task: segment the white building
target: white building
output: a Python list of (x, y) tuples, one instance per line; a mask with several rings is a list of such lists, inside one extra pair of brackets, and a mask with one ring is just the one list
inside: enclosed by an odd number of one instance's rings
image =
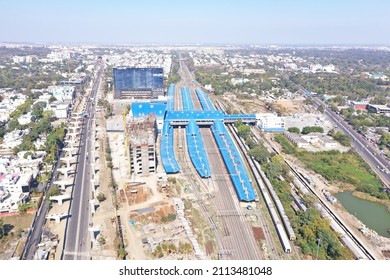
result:
[(310, 143), (304, 139), (299, 135), (295, 133), (293, 133), (285, 132), (284, 134), (286, 137), (288, 139), (293, 143), (297, 145), (298, 148), (308, 148), (310, 145)]
[(16, 130), (9, 132), (8, 133), (4, 135), (3, 142), (0, 146), (3, 149), (12, 149), (22, 143), (22, 137), (26, 134), (27, 134), (29, 130), (27, 129), (25, 130)]
[(0, 165), (1, 169), (0, 176), (0, 213), (7, 212), (17, 212), (19, 203), (24, 203), (28, 199), (33, 180), (37, 177), (39, 170), (39, 166), (42, 161), (42, 158), (32, 159), (31, 158), (24, 159), (23, 155), (27, 152), (19, 152), (17, 158), (9, 157), (0, 157)]
[(268, 132), (284, 132), (285, 130), (285, 118), (283, 117), (279, 117), (275, 114), (271, 113), (264, 113), (260, 114), (256, 114), (256, 125), (262, 130)]
[(235, 85), (239, 85), (243, 84), (247, 82), (249, 82), (249, 80), (244, 78), (232, 78), (231, 81), (232, 84)]
[(337, 148), (338, 146), (338, 142), (327, 136), (320, 133), (310, 133), (306, 135), (302, 135), (301, 137), (311, 144), (315, 144), (317, 143), (325, 147), (326, 148)]
[(57, 100), (61, 102), (69, 100), (74, 100), (76, 91), (74, 86), (49, 86), (48, 89), (49, 93), (51, 93)]
[(30, 123), (31, 121), (31, 116), (32, 118), (31, 112), (29, 112), (25, 114), (20, 116), (18, 119), (19, 124), (22, 125), (26, 125)]
[(312, 64), (308, 67), (310, 68), (311, 72), (316, 73), (314, 72), (319, 72), (323, 70), (323, 68), (321, 64)]
[(58, 101), (47, 105), (46, 110), (51, 110), (55, 113), (55, 117), (59, 119), (63, 119), (68, 118), (68, 117), (70, 110), (70, 103), (59, 103)]
[(33, 56), (13, 56), (13, 62), (18, 64), (25, 63), (32, 63), (33, 59)]
[(330, 64), (325, 66), (324, 65), (323, 70), (325, 72), (335, 72), (335, 66), (332, 64)]

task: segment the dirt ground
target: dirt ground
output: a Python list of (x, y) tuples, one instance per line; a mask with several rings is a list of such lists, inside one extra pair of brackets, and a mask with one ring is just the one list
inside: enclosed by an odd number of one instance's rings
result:
[(226, 105), (230, 104), (231, 108), (236, 111), (243, 113), (255, 114), (260, 113), (266, 113), (271, 111), (267, 108), (267, 104), (270, 104), (275, 111), (280, 114), (284, 116), (288, 115), (292, 115), (296, 113), (304, 112), (306, 110), (302, 107), (303, 103), (303, 99), (298, 97), (294, 99), (290, 99), (272, 100), (261, 97), (256, 97), (246, 98), (241, 96), (239, 97), (233, 94), (227, 94), (222, 97), (222, 99)]
[[(116, 235), (116, 226), (114, 222), (116, 215), (114, 204), (114, 198), (112, 195), (111, 176), (111, 172), (107, 165), (108, 164), (105, 159), (106, 152), (107, 136), (104, 112), (99, 112), (96, 116), (97, 131), (96, 140), (97, 138), (98, 147), (95, 151), (97, 156), (96, 165), (98, 168), (96, 175), (98, 182), (95, 192), (95, 205), (96, 211), (91, 220), (93, 226), (99, 228), (100, 232), (96, 239), (106, 241), (101, 243), (95, 242), (93, 245), (91, 251), (91, 259), (116, 259), (117, 254), (115, 249), (114, 242)], [(107, 198), (105, 200), (99, 203), (96, 196), (101, 193)]]
[(0, 246), (0, 260), (6, 260), (11, 258), (17, 254), (17, 248), (23, 244), (25, 235), (22, 231), (25, 231), (26, 233), (31, 224), (34, 215), (26, 213), (27, 214), (12, 216), (4, 217), (0, 217), (3, 221), (9, 231), (7, 234), (7, 236), (0, 240)]

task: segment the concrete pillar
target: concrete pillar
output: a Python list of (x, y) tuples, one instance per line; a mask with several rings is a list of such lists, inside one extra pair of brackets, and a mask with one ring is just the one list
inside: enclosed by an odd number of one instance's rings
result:
[(94, 181), (95, 183), (95, 181), (92, 177), (91, 181), (91, 185), (92, 191), (94, 194), (96, 190), (95, 185)]
[(100, 229), (95, 227), (91, 227), (88, 229), (90, 233), (91, 242), (95, 243), (96, 242), (96, 238), (100, 232)]
[(93, 199), (89, 201), (90, 203), (91, 213), (92, 215), (95, 214), (96, 210), (95, 209), (95, 200)]

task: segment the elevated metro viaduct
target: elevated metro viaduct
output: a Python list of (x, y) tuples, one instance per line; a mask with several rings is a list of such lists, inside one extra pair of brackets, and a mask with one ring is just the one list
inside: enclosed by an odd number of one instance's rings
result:
[[(182, 88), (183, 104), (184, 110), (177, 111), (173, 110), (167, 110), (164, 116), (164, 123), (166, 123), (163, 128), (162, 133), (164, 140), (161, 146), (161, 155), (170, 153), (169, 159), (161, 161), (167, 174), (180, 172), (180, 168), (171, 152), (173, 151), (173, 145), (172, 128), (179, 126), (186, 126), (188, 131), (189, 124), (191, 124), (191, 130), (199, 130), (198, 126), (220, 127), (227, 123), (233, 123), (238, 120), (242, 120), (243, 123), (252, 124), (256, 124), (256, 116), (253, 114), (238, 114), (228, 115), (221, 111), (216, 109), (207, 95), (202, 90), (198, 89), (196, 91), (203, 110), (192, 110), (194, 109), (188, 88)], [(212, 129), (213, 133), (225, 162), (237, 194), (240, 201), (244, 201), (248, 202), (257, 200), (256, 195), (251, 185), (247, 172), (242, 168), (244, 165), (241, 157), (235, 145), (230, 144), (228, 145), (226, 141), (230, 143), (234, 142), (231, 138), (226, 129), (223, 133), (222, 141), (218, 141), (221, 137), (220, 129)], [(173, 103), (174, 86), (170, 84), (168, 92), (169, 99), (167, 108), (174, 108)], [(207, 176), (203, 176), (204, 171), (198, 169), (195, 163), (193, 162), (200, 176), (206, 178), (213, 174), (208, 173)], [(230, 164), (235, 166), (228, 166)]]

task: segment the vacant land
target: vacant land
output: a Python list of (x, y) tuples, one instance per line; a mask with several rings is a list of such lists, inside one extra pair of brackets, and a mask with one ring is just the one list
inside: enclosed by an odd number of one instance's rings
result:
[(22, 241), (21, 237), (24, 236), (23, 232), (27, 230), (30, 226), (33, 218), (33, 214), (27, 214), (13, 216), (1, 217), (5, 228), (6, 234), (0, 241), (0, 259), (8, 259), (15, 255), (19, 255), (15, 251), (17, 246), (21, 247), (22, 244), (18, 244), (18, 240)]
[(308, 167), (325, 178), (332, 183), (348, 189), (354, 189), (371, 195), (381, 199), (389, 199), (388, 195), (382, 191), (382, 185), (380, 181), (376, 176), (368, 165), (354, 152), (341, 153), (334, 150), (314, 153), (299, 149), (287, 140), (286, 136), (280, 135), (275, 135), (275, 139), (282, 147), (285, 153), (294, 155)]

